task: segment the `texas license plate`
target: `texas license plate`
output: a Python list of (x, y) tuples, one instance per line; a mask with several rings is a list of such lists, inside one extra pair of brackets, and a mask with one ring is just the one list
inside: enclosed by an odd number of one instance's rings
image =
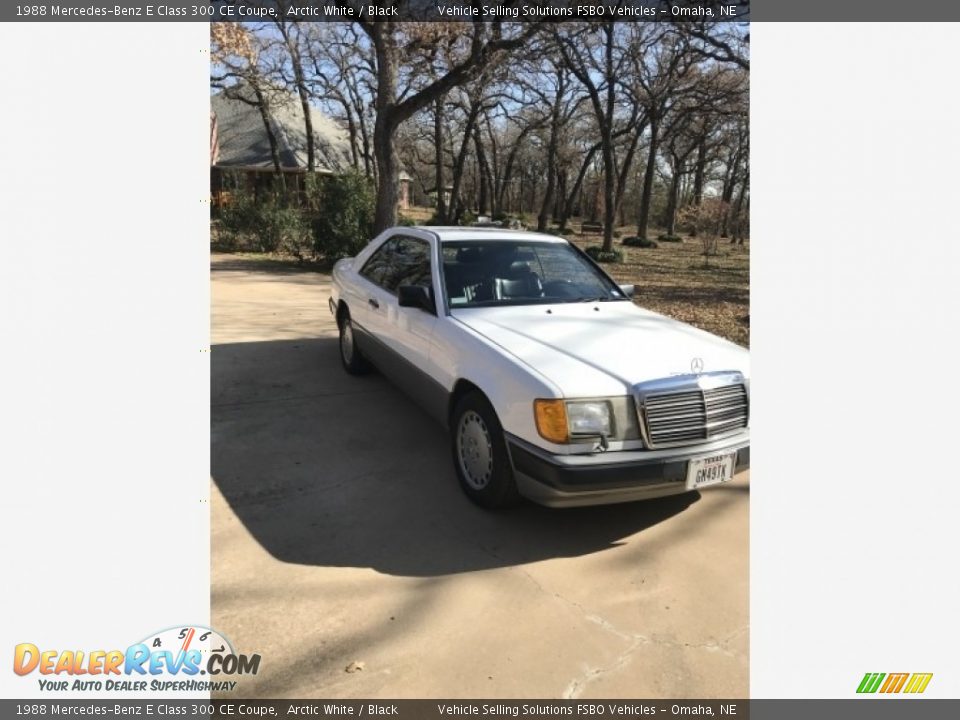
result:
[(693, 490), (728, 481), (733, 477), (736, 461), (736, 452), (720, 454), (698, 458), (689, 461), (686, 483), (687, 490)]

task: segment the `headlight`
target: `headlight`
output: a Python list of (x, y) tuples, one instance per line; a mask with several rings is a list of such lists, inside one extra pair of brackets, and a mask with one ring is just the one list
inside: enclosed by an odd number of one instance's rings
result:
[(569, 431), (572, 436), (596, 435), (608, 436), (612, 435), (612, 423), (609, 403), (605, 401), (580, 401), (566, 403)]
[(604, 436), (608, 437), (614, 435), (614, 424), (610, 401), (604, 400), (568, 401), (557, 399), (546, 400), (542, 399), (534, 401), (534, 411), (537, 429), (540, 435), (550, 442), (561, 444), (569, 443), (571, 438)]

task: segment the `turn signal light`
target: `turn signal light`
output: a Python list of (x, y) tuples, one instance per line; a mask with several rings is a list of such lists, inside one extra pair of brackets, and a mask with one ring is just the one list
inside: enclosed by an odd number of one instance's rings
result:
[(558, 399), (536, 399), (534, 403), (534, 411), (537, 430), (544, 439), (557, 444), (566, 444), (569, 440), (569, 432), (565, 401)]

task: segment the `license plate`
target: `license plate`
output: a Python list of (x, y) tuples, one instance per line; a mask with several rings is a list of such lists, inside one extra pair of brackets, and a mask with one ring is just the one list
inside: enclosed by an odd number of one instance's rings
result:
[(729, 481), (733, 477), (736, 461), (736, 452), (720, 454), (689, 460), (686, 484), (687, 490), (693, 490)]

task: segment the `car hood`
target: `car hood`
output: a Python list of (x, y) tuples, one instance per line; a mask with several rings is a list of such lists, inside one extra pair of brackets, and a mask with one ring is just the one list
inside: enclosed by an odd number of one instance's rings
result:
[(452, 312), (454, 318), (516, 357), (551, 381), (568, 397), (625, 394), (635, 383), (691, 373), (694, 359), (702, 360), (702, 372), (737, 370), (749, 378), (749, 354), (746, 349), (687, 324), (641, 308), (629, 302), (597, 302), (458, 309)]

